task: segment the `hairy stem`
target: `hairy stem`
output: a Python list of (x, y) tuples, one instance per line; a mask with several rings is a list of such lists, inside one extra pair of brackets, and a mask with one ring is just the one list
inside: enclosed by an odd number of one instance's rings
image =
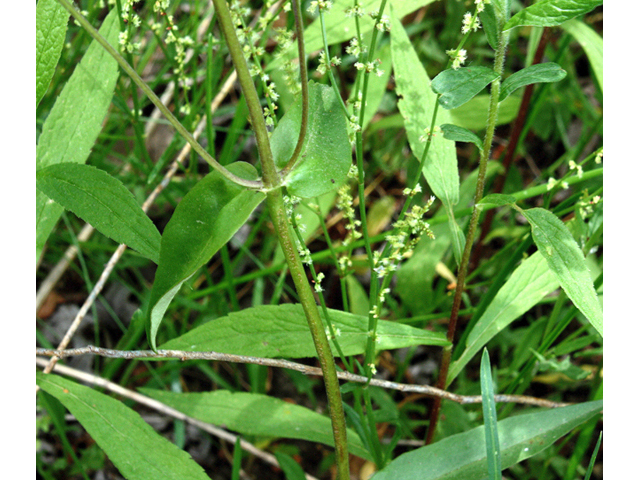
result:
[(335, 445), (338, 479), (349, 480), (349, 467), (345, 418), (334, 359), (319, 311), (296, 245), (290, 233), (289, 222), (284, 204), (282, 188), (279, 188), (279, 177), (270, 147), (269, 139), (259, 99), (254, 85), (225, 0), (213, 0), (216, 10), (220, 27), (224, 35), (244, 93), (250, 113), (250, 117), (256, 137), (264, 181), (268, 190), (266, 202), (275, 231), (282, 249), (301, 303), (306, 316), (323, 374), (328, 401)]
[[(455, 293), (447, 334), (447, 338), (452, 344), (443, 349), (438, 380), (436, 386), (444, 390), (447, 384), (447, 377), (452, 355), (453, 344), (455, 338), (458, 317), (464, 289), (470, 256), (481, 211), (477, 204), (483, 198), (487, 166), (497, 120), (501, 82), (508, 39), (508, 32), (501, 35), (495, 56), (494, 71), (500, 77), (492, 82), (488, 122), (479, 164), (474, 204), (458, 273)], [(426, 440), (427, 445), (432, 442), (435, 434), (442, 400), (435, 398), (430, 413), (430, 420)]]

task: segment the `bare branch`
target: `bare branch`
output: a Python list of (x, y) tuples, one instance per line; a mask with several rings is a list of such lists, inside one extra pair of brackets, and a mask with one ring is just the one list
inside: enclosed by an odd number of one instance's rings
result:
[[(309, 366), (286, 360), (220, 353), (211, 351), (207, 352), (182, 351), (178, 350), (159, 350), (155, 352), (148, 350), (136, 350), (128, 351), (107, 349), (93, 346), (88, 346), (82, 348), (63, 350), (36, 348), (36, 355), (40, 355), (60, 358), (91, 354), (111, 358), (136, 359), (152, 359), (161, 360), (165, 359), (194, 360), (210, 360), (234, 363), (255, 364), (298, 371), (304, 375), (317, 376), (322, 376), (322, 370), (318, 367)], [(427, 385), (404, 384), (375, 378), (369, 381), (367, 377), (345, 372), (337, 372), (338, 379), (400, 391), (419, 393), (434, 397), (447, 399), (462, 404), (482, 403), (482, 395), (472, 396), (460, 395)], [(519, 395), (498, 395), (495, 396), (495, 402), (523, 404), (551, 408), (555, 408), (570, 405), (534, 397)]]

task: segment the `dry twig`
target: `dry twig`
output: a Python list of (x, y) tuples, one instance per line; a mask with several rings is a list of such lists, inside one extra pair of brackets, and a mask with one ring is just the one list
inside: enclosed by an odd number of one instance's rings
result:
[[(91, 354), (111, 358), (136, 359), (178, 359), (183, 361), (195, 359), (221, 361), (235, 363), (255, 364), (298, 371), (304, 375), (323, 376), (320, 367), (314, 367), (286, 360), (220, 353), (216, 352), (202, 352), (171, 350), (159, 350), (155, 352), (148, 350), (133, 350), (129, 351), (108, 349), (94, 346), (88, 346), (82, 348), (63, 350), (36, 348), (36, 355), (50, 356), (56, 358), (60, 358)], [(345, 372), (338, 372), (338, 379), (400, 391), (420, 393), (433, 397), (443, 398), (462, 404), (482, 403), (482, 395), (471, 396), (455, 394), (438, 388), (427, 385), (406, 384), (373, 378), (369, 381), (367, 377)], [(567, 404), (529, 396), (519, 395), (506, 395), (496, 394), (495, 401), (501, 403), (516, 403), (551, 408), (567, 406)]]

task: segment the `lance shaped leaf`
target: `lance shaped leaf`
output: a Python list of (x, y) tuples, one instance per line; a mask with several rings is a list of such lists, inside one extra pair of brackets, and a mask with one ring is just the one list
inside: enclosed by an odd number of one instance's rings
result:
[(69, 14), (66, 9), (55, 0), (39, 0), (36, 6), (36, 106), (37, 106), (47, 90), (52, 79), (64, 44)]
[[(195, 351), (214, 351), (222, 353), (257, 356), (271, 358), (303, 358), (316, 357), (317, 354), (301, 304), (285, 304), (283, 305), (265, 305), (244, 309), (206, 323), (162, 345), (161, 349)], [(382, 350), (405, 347), (420, 344), (445, 346), (450, 344), (443, 334), (415, 328), (404, 324), (380, 320), (378, 324), (376, 350)], [(367, 317), (330, 309), (328, 320), (321, 311), (325, 323), (331, 322), (339, 335), (337, 339), (344, 355), (357, 355), (365, 352), (368, 335), (368, 324)]]
[(123, 476), (129, 480), (147, 480), (160, 478), (170, 480), (205, 480), (209, 479), (202, 468), (185, 452), (159, 434), (135, 412), (123, 403), (109, 396), (56, 375), (36, 372), (36, 384), (62, 403), (82, 425), (118, 469)]
[(575, 19), (563, 23), (561, 27), (575, 38), (584, 50), (588, 58), (594, 74), (602, 92), (603, 88), (603, 38), (592, 28), (583, 22)]
[[(142, 393), (180, 411), (193, 418), (232, 430), (243, 435), (259, 436), (273, 438), (292, 438), (334, 446), (334, 442), (330, 418), (308, 408), (262, 394), (243, 392), (234, 393), (224, 390), (201, 393), (177, 393), (146, 388), (140, 388)], [(351, 453), (370, 460), (370, 455), (355, 432), (348, 428), (347, 433), (348, 448)]]
[(505, 24), (503, 30), (508, 30), (517, 26), (537, 26), (546, 27), (557, 26), (568, 20), (589, 12), (603, 3), (602, 0), (540, 0), (517, 13)]
[(541, 254), (546, 260), (550, 269), (556, 276), (566, 294), (600, 334), (603, 335), (603, 312), (591, 279), (584, 255), (565, 224), (550, 211), (539, 207), (521, 211), (531, 226), (533, 238)]
[(504, 285), (500, 289), (472, 330), (467, 338), (466, 347), (461, 355), (451, 366), (448, 374), (447, 385), (451, 383), (464, 367), (493, 337), (536, 304), (543, 298), (558, 287), (559, 283), (540, 253), (536, 252), (521, 263)]
[[(463, 433), (454, 435), (431, 445), (419, 448), (399, 456), (382, 470), (374, 475), (370, 480), (481, 480), (487, 478), (487, 459), (484, 427), (480, 426)], [(602, 411), (603, 404), (601, 400), (510, 417), (497, 423), (500, 446), (502, 468), (507, 468), (540, 452), (579, 425), (593, 417)]]
[(547, 83), (561, 81), (566, 75), (566, 71), (556, 64), (552, 62), (547, 62), (539, 64), (535, 64), (518, 71), (510, 76), (502, 82), (501, 87), (499, 101), (506, 99), (511, 93), (519, 88), (530, 84), (539, 83)]
[(456, 69), (451, 68), (443, 71), (434, 78), (432, 84), (433, 91), (441, 95), (438, 101), (443, 108), (448, 109), (452, 109), (462, 105), (470, 100), (481, 91), (490, 83), (499, 78), (499, 75), (489, 68), (477, 66), (479, 67), (464, 67)]
[(37, 171), (37, 188), (51, 199), (74, 213), (106, 236), (120, 243), (124, 243), (158, 264), (161, 237), (156, 227), (140, 207), (131, 193), (120, 181), (104, 171), (88, 165), (73, 163), (60, 163)]
[(460, 142), (472, 143), (477, 146), (479, 150), (482, 150), (482, 142), (480, 138), (474, 133), (469, 129), (452, 124), (444, 124), (440, 126), (442, 132), (445, 139)]
[[(310, 198), (321, 195), (335, 189), (342, 184), (352, 163), (351, 146), (349, 141), (346, 120), (335, 94), (329, 86), (309, 82), (309, 107), (308, 126), (301, 154), (295, 165), (283, 181), (290, 194), (304, 198)], [(302, 111), (301, 98), (299, 97), (279, 122), (270, 139), (273, 156), (278, 168), (284, 168), (294, 151), (298, 138), (301, 126)]]
[[(437, 97), (430, 89), (431, 82), (415, 51), (401, 22), (395, 14), (395, 8), (391, 7), (391, 49), (398, 101), (398, 107), (403, 118), (408, 140), (413, 154), (419, 160), (423, 157), (425, 146), (423, 140), (426, 129), (430, 128)], [(446, 139), (441, 134), (435, 134), (426, 158), (423, 173), (433, 193), (452, 211), (459, 199), (459, 179), (455, 143)], [(452, 123), (448, 111), (438, 110), (436, 125)]]
[[(148, 339), (151, 346), (155, 350), (157, 330), (169, 304), (184, 282), (209, 260), (236, 232), (245, 222), (254, 210), (265, 197), (264, 193), (237, 185), (215, 171), (210, 173), (194, 186), (182, 200), (173, 214), (162, 235), (159, 263), (151, 293), (149, 320), (147, 326)], [(257, 172), (252, 165), (242, 162), (237, 162), (227, 167), (229, 171), (242, 178), (253, 180), (257, 179)]]
[[(65, 162), (85, 163), (96, 139), (101, 130), (104, 119), (111, 101), (118, 76), (118, 64), (97, 42), (93, 41), (58, 97), (55, 104), (43, 125), (36, 151), (36, 170), (53, 164)], [(39, 258), (47, 239), (61, 215), (63, 208), (46, 197), (44, 193), (36, 191), (36, 260)], [(102, 36), (113, 46), (117, 48), (119, 29), (117, 9), (113, 9), (105, 19), (99, 31)]]

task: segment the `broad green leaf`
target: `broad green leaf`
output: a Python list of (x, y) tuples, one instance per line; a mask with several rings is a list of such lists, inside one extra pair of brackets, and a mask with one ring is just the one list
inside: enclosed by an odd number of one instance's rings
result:
[(539, 26), (546, 27), (557, 26), (568, 20), (589, 12), (603, 3), (602, 0), (539, 0), (516, 14), (506, 23), (503, 29), (505, 31), (518, 26)]
[[(331, 9), (324, 14), (327, 40), (328, 45), (345, 42), (358, 36), (355, 19), (344, 12), (354, 7), (354, 0), (333, 0)], [(422, 7), (434, 2), (436, 0), (391, 0), (386, 3), (385, 13), (388, 14), (392, 4), (396, 14), (400, 18)], [(304, 34), (305, 42), (305, 48), (308, 53), (323, 49), (322, 31), (319, 18), (315, 19), (305, 30)], [(361, 35), (367, 39), (374, 26), (374, 20), (367, 14), (372, 11), (378, 11), (380, 6), (380, 0), (360, 0), (360, 6), (366, 14), (359, 19)], [(295, 42), (282, 57), (277, 58), (268, 65), (267, 70), (281, 66), (284, 62), (297, 56), (297, 52)]]
[[(226, 179), (219, 172), (215, 171), (210, 173), (194, 186), (182, 200), (173, 214), (162, 235), (160, 253), (160, 259), (151, 293), (150, 304), (151, 311), (147, 329), (149, 344), (155, 349), (157, 331), (168, 305), (184, 282), (209, 260), (236, 232), (245, 222), (254, 210), (265, 197), (264, 193), (242, 187)], [(257, 178), (257, 173), (254, 167), (245, 162), (237, 162), (226, 167), (233, 173), (243, 178), (253, 180)]]
[(595, 76), (598, 82), (601, 91), (603, 91), (603, 38), (590, 27), (581, 21), (575, 19), (566, 22), (561, 25), (562, 28), (574, 37), (584, 50), (588, 58)]
[[(266, 305), (245, 309), (208, 322), (162, 345), (162, 349), (194, 351), (213, 351), (224, 353), (272, 358), (308, 358), (317, 356), (304, 312), (301, 304), (285, 304), (281, 305)], [(397, 323), (380, 320), (378, 324), (376, 349), (381, 350), (397, 348), (420, 344), (427, 345), (448, 345), (444, 334), (432, 332)], [(339, 335), (337, 339), (344, 355), (356, 355), (364, 353), (368, 334), (368, 324), (367, 317), (329, 309), (330, 320)], [(321, 314), (326, 324), (327, 319)]]
[[(36, 151), (36, 170), (58, 163), (66, 162), (85, 163), (92, 147), (102, 128), (102, 124), (111, 101), (118, 76), (118, 67), (116, 62), (97, 42), (93, 41), (57, 99), (55, 104), (43, 125)], [(42, 192), (36, 191), (36, 261), (40, 256), (48, 237), (61, 215), (63, 208), (49, 199)], [(101, 34), (112, 45), (117, 48), (119, 31), (117, 9), (114, 8), (105, 19), (100, 29)]]
[[(468, 102), (461, 106), (449, 111), (451, 123), (461, 127), (476, 131), (481, 131), (486, 130), (490, 98), (490, 94), (479, 94)], [(502, 125), (510, 123), (516, 118), (520, 105), (521, 99), (516, 94), (505, 99), (500, 105), (498, 113), (497, 125)]]
[(497, 422), (497, 416), (495, 400), (495, 395), (489, 356), (486, 347), (483, 351), (481, 362), (481, 381), (482, 403), (484, 425), (486, 450), (489, 479), (496, 480), (502, 480), (502, 475), (499, 433)]
[[(434, 444), (417, 449), (399, 456), (385, 468), (373, 476), (370, 480), (481, 480), (487, 478), (487, 461), (483, 425), (466, 432), (448, 437)], [(532, 413), (514, 416), (498, 422), (502, 467), (507, 468), (540, 452), (573, 429), (601, 412), (604, 404), (599, 400), (555, 409), (541, 410)]]
[(158, 264), (161, 236), (157, 229), (138, 204), (134, 197), (121, 182), (104, 171), (88, 165), (73, 163), (60, 163), (37, 171), (37, 188), (57, 203), (76, 214), (106, 236), (119, 243), (123, 243), (136, 250), (146, 257)]
[(431, 86), (434, 92), (440, 95), (438, 101), (441, 106), (446, 109), (452, 109), (462, 105), (470, 100), (481, 91), (490, 83), (500, 77), (492, 70), (486, 67), (476, 66), (478, 67), (464, 67), (456, 69), (451, 68), (443, 71), (434, 78)]
[(541, 254), (546, 260), (550, 269), (557, 277), (564, 291), (574, 304), (585, 316), (599, 333), (603, 335), (603, 313), (594, 288), (586, 263), (584, 255), (565, 224), (548, 210), (540, 208), (535, 208), (521, 211), (532, 227), (532, 236)]
[(488, 206), (491, 205), (501, 206), (508, 205), (512, 205), (516, 203), (517, 199), (511, 195), (501, 194), (489, 194), (482, 198), (478, 203), (478, 205)]
[(537, 252), (530, 257), (524, 260), (498, 292), (472, 330), (467, 338), (466, 347), (460, 357), (451, 365), (447, 380), (447, 386), (453, 381), (462, 369), (493, 337), (536, 304), (549, 293), (558, 288), (559, 283), (555, 276), (549, 269), (547, 263), (540, 253)]
[[(430, 89), (431, 82), (424, 69), (394, 8), (391, 8), (391, 49), (398, 101), (398, 107), (403, 118), (411, 150), (417, 159), (421, 160), (426, 144), (421, 141), (426, 129), (430, 128), (437, 97)], [(459, 179), (455, 143), (437, 134), (433, 138), (424, 166), (423, 173), (433, 193), (451, 210), (459, 201)], [(448, 113), (440, 109), (435, 124), (452, 123)]]
[(501, 87), (499, 101), (506, 99), (511, 93), (519, 88), (530, 84), (539, 83), (547, 83), (561, 81), (566, 75), (566, 71), (556, 64), (552, 62), (547, 62), (539, 64), (535, 64), (518, 71), (510, 76), (502, 82)]
[(69, 14), (65, 8), (56, 0), (39, 0), (36, 6), (36, 106), (37, 106), (47, 90), (52, 79), (64, 44)]
[[(290, 194), (304, 198), (309, 198), (321, 195), (335, 189), (343, 183), (352, 163), (351, 146), (349, 141), (346, 120), (333, 90), (328, 86), (309, 82), (309, 107), (308, 126), (303, 148), (299, 159), (284, 181)], [(279, 122), (271, 137), (271, 146), (275, 162), (278, 168), (283, 168), (289, 160), (295, 148), (300, 130), (301, 118), (301, 98), (299, 97)]]
[(442, 132), (445, 139), (460, 142), (472, 143), (476, 145), (480, 151), (483, 149), (482, 142), (478, 136), (470, 130), (466, 128), (451, 124), (444, 124), (440, 126)]
[(37, 371), (36, 376), (37, 385), (61, 402), (73, 415), (87, 431), (118, 469), (123, 476), (129, 480), (173, 479), (178, 480), (208, 480), (209, 478), (201, 467), (185, 452), (159, 434), (135, 412), (119, 401), (88, 387), (83, 386), (53, 374), (44, 374)]
[[(178, 393), (144, 388), (140, 388), (142, 393), (184, 413), (190, 417), (235, 431), (243, 435), (253, 435), (274, 438), (293, 438), (333, 446), (334, 443), (330, 418), (305, 407), (293, 404), (280, 399), (261, 394), (241, 392), (234, 393), (224, 390), (202, 393)], [(355, 432), (348, 430), (348, 446), (350, 452), (363, 458), (370, 460), (370, 456)]]

